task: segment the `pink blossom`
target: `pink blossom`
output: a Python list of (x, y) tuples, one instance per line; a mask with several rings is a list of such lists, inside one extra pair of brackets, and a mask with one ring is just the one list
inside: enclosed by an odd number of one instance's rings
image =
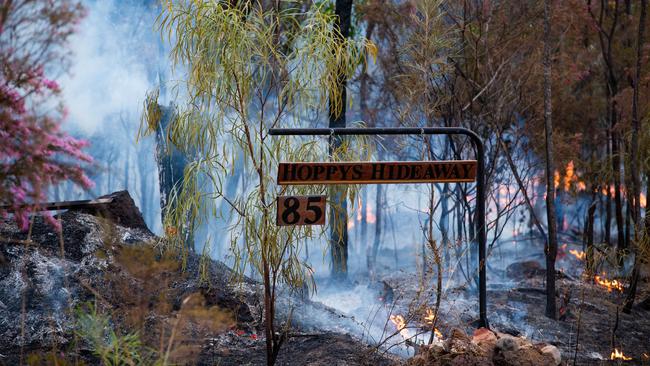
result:
[[(46, 76), (45, 70), (50, 68), (56, 60), (46, 61), (28, 56), (22, 46), (25, 41), (18, 32), (16, 37), (7, 38), (0, 51), (3, 66), (0, 70), (0, 172), (2, 176), (0, 183), (0, 205), (9, 205), (15, 221), (23, 229), (27, 229), (33, 209), (28, 206), (47, 200), (47, 191), (53, 185), (68, 181), (84, 187), (89, 187), (93, 184), (84, 172), (85, 164), (92, 161), (91, 157), (82, 150), (88, 145), (85, 141), (77, 140), (60, 130), (60, 124), (68, 113), (65, 108), (43, 115), (42, 105), (50, 105), (52, 101), (56, 102), (61, 89), (56, 81)], [(27, 2), (19, 13), (10, 7), (6, 24), (14, 22), (25, 21), (44, 24), (52, 47), (64, 47), (73, 27), (83, 15), (83, 9), (72, 2), (48, 2)], [(59, 224), (49, 214), (44, 219), (59, 230)], [(0, 209), (0, 216), (6, 217), (8, 212)], [(63, 19), (53, 19), (59, 16)], [(51, 45), (43, 44), (45, 48)]]
[(60, 90), (60, 88), (57, 82), (56, 81), (44, 78), (43, 80), (42, 78), (42, 84), (48, 89), (55, 92), (59, 92)]
[(49, 223), (58, 233), (61, 229), (61, 223), (56, 219), (48, 212), (47, 212), (43, 214), (43, 216), (46, 222)]

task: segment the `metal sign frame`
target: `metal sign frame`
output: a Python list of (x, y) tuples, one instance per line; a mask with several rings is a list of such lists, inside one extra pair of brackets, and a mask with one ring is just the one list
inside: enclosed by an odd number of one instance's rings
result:
[(269, 130), (269, 135), (280, 136), (333, 136), (356, 135), (463, 135), (469, 137), (476, 149), (477, 161), (478, 166), (476, 175), (477, 195), (476, 209), (477, 213), (476, 223), (477, 239), (479, 247), (479, 326), (489, 328), (487, 317), (486, 263), (486, 249), (487, 235), (486, 231), (485, 182), (485, 154), (483, 141), (474, 131), (459, 127), (426, 127), (422, 128), (410, 127), (390, 127), (386, 128), (273, 128)]

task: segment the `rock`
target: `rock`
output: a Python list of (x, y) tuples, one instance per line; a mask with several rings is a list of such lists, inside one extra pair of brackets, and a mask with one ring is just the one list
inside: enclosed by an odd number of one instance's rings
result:
[(131, 197), (127, 190), (122, 190), (98, 198), (111, 198), (113, 202), (76, 209), (76, 211), (86, 213), (95, 216), (103, 217), (110, 220), (116, 224), (124, 227), (133, 228), (144, 230), (151, 234), (144, 220), (140, 211)]
[[(144, 311), (140, 316), (147, 322), (169, 319), (169, 313), (177, 310), (189, 294), (203, 294), (205, 305), (224, 309), (246, 320), (261, 319), (261, 303), (256, 284), (246, 279), (240, 287), (231, 286), (232, 271), (226, 266), (214, 260), (201, 264), (200, 256), (193, 254), (188, 255), (185, 271), (181, 270), (178, 261), (163, 261), (152, 244), (159, 240), (148, 229), (127, 192), (116, 194), (117, 200), (110, 204), (121, 203), (124, 207), (110, 207), (96, 212), (108, 213), (112, 220), (129, 226), (114, 225), (83, 210), (67, 211), (60, 215), (62, 232), (58, 233), (40, 216), (35, 216), (32, 231), (32, 241), (28, 246), (22, 242), (28, 237), (9, 219), (0, 221), (0, 355), (20, 355), (20, 348), (24, 347), (27, 352), (45, 352), (55, 345), (60, 350), (72, 341), (75, 322), (74, 309), (95, 298), (102, 308), (111, 309), (120, 322), (138, 312), (128, 313), (126, 309), (137, 309), (142, 303)], [(158, 307), (161, 287), (165, 289), (165, 299), (170, 305), (165, 308)], [(210, 284), (201, 282), (199, 270), (204, 270)], [(15, 359), (3, 359), (0, 363), (13, 364)], [(149, 266), (142, 261), (148, 260), (157, 265)], [(21, 324), (24, 313), (24, 335)], [(23, 299), (26, 308), (22, 312)]]
[(546, 346), (543, 351), (534, 345), (528, 340), (522, 337), (515, 337), (501, 333), (496, 333), (484, 327), (475, 331), (471, 340), (459, 329), (452, 330), (450, 337), (445, 344), (445, 348), (427, 347), (422, 347), (421, 352), (407, 362), (408, 366), (478, 365), (485, 366), (495, 365), (500, 366), (558, 366), (559, 350), (553, 346)]
[(489, 353), (491, 353), (495, 347), (497, 340), (495, 333), (490, 330), (486, 328), (478, 328), (474, 333), (472, 338), (472, 342), (475, 343), (484, 350)]
[(530, 279), (537, 276), (541, 276), (545, 275), (545, 269), (536, 261), (523, 261), (521, 262), (516, 262), (509, 265), (506, 269), (506, 275), (510, 278), (516, 280)]
[(497, 339), (496, 335), (490, 330), (486, 328), (483, 327), (476, 330), (475, 331), (472, 338), (472, 341), (478, 344), (483, 343), (495, 343)]
[(450, 353), (455, 353), (459, 354), (462, 353), (466, 353), (469, 351), (472, 344), (470, 339), (465, 332), (457, 328), (453, 328), (450, 334), (450, 336), (446, 341), (445, 345), (445, 349)]
[(510, 352), (514, 352), (518, 350), (519, 349), (519, 345), (515, 338), (510, 336), (506, 336), (499, 338), (496, 342), (495, 347), (497, 350)]
[(548, 354), (552, 356), (554, 361), (555, 361), (555, 366), (559, 366), (561, 363), (561, 354), (558, 348), (552, 345), (548, 345), (541, 348), (541, 352), (545, 354)]
[(424, 351), (409, 359), (406, 363), (407, 366), (484, 366), (489, 366), (493, 365), (491, 359), (487, 356), (481, 353), (447, 353), (435, 347), (425, 347), (420, 348)]
[(505, 334), (496, 334), (499, 338), (495, 345), (493, 359), (494, 365), (501, 366), (556, 366), (554, 356), (549, 353), (544, 353), (525, 338), (519, 337), (515, 337)]
[(555, 366), (555, 361), (551, 355), (543, 353), (538, 349), (534, 347), (521, 347), (516, 350), (497, 349), (493, 358), (494, 365), (499, 366)]

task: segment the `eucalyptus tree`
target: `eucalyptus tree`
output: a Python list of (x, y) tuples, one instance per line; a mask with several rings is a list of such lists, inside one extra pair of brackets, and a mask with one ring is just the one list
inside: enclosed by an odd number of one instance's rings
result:
[[(261, 276), (263, 284), (267, 364), (274, 364), (287, 332), (276, 332), (275, 319), (277, 290), (280, 283), (295, 289), (313, 284), (308, 275), (310, 269), (300, 258), (301, 243), (316, 232), (309, 227), (277, 227), (275, 221), (275, 204), (277, 196), (285, 194), (315, 194), (325, 192), (322, 186), (278, 186), (275, 182), (278, 161), (323, 160), (328, 151), (312, 141), (271, 137), (268, 128), (298, 126), (303, 115), (324, 110), (329, 103), (340, 109), (342, 101), (338, 81), (351, 75), (361, 60), (363, 42), (355, 43), (341, 36), (334, 24), (334, 15), (326, 12), (323, 6), (280, 1), (270, 3), (259, 1), (222, 2), (216, 1), (168, 1), (159, 18), (161, 29), (171, 43), (171, 58), (176, 69), (184, 69), (187, 77), (175, 86), (176, 90), (187, 95), (186, 103), (179, 105), (176, 118), (169, 125), (168, 139), (180, 150), (196, 157), (186, 165), (182, 183), (165, 213), (164, 225), (169, 249), (184, 251), (182, 233), (217, 215), (215, 201), (224, 202), (229, 206), (232, 219), (228, 232), (236, 272), (240, 274), (247, 268), (252, 268)], [(234, 196), (226, 196), (222, 183), (240, 154), (244, 157), (245, 173), (251, 188)], [(155, 131), (159, 115), (155, 100), (150, 100), (145, 109), (143, 128), (150, 133)], [(345, 142), (333, 155), (358, 149), (348, 149), (350, 142)]]
[[(340, 209), (333, 207), (330, 211), (330, 215), (337, 225), (332, 225), (330, 239), (332, 274), (339, 278), (347, 277), (348, 242), (347, 223), (347, 203), (344, 198), (345, 188), (336, 186), (331, 189), (330, 198)], [(344, 73), (338, 73), (339, 77), (335, 86), (342, 102), (338, 103), (334, 100), (329, 103), (329, 128), (335, 128), (346, 127), (346, 111), (347, 91), (346, 93), (347, 79)], [(334, 25), (337, 31), (337, 42), (344, 42), (349, 38), (350, 34), (353, 0), (335, 0), (335, 14)], [(330, 152), (337, 149), (341, 143), (341, 138), (337, 136), (330, 137)]]
[(555, 264), (557, 253), (557, 231), (556, 227), (557, 223), (555, 209), (555, 191), (553, 179), (553, 174), (555, 170), (554, 164), (553, 145), (551, 77), (551, 11), (552, 9), (551, 0), (545, 0), (544, 5), (544, 37), (543, 41), (544, 45), (542, 65), (543, 63), (544, 87), (544, 110), (543, 114), (544, 118), (546, 150), (546, 195), (548, 231), (548, 239), (545, 246), (546, 262), (546, 303), (545, 312), (546, 316), (552, 319), (556, 319), (555, 282)]

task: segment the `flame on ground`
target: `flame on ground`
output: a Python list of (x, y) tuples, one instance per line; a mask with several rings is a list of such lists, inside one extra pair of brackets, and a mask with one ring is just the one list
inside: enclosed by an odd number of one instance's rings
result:
[(586, 258), (586, 254), (584, 251), (580, 251), (572, 249), (568, 251), (571, 254), (575, 257), (580, 260), (584, 260)]
[(610, 293), (613, 289), (620, 291), (618, 292), (623, 292), (624, 288), (623, 283), (617, 280), (608, 280), (608, 279), (604, 277), (606, 273), (603, 273), (602, 277), (598, 275), (595, 275), (594, 279), (597, 284), (602, 286), (605, 287)]
[[(431, 325), (433, 325), (435, 320), (435, 315), (433, 310), (431, 309), (427, 309), (426, 312), (427, 313), (423, 318), (426, 324)], [(434, 334), (438, 339), (442, 339), (442, 333), (436, 328), (434, 328)]]
[(622, 351), (619, 351), (616, 347), (612, 352), (610, 356), (610, 359), (613, 360), (632, 360), (632, 357), (625, 356)]
[(396, 327), (400, 334), (404, 339), (408, 339), (410, 338), (410, 334), (408, 330), (407, 328), (406, 330), (406, 322), (405, 318), (401, 315), (390, 315), (389, 319)]

